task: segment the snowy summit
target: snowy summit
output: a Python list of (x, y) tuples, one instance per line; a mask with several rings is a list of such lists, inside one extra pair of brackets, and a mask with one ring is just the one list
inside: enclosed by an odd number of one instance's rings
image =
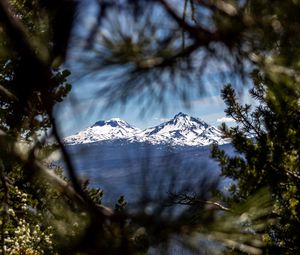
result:
[(211, 144), (215, 142), (219, 144), (229, 143), (228, 139), (223, 139), (220, 130), (210, 125), (199, 119), (180, 112), (172, 119), (157, 126), (143, 130), (133, 127), (125, 121), (118, 118), (114, 118), (107, 121), (98, 121), (93, 125), (81, 131), (74, 135), (65, 138), (63, 142), (67, 145), (84, 144), (104, 141), (123, 140), (130, 142), (142, 142), (154, 144), (178, 145), (182, 146), (186, 145), (191, 146), (202, 146)]
[(81, 131), (74, 135), (65, 138), (64, 140), (65, 144), (77, 144), (90, 143), (108, 140), (124, 139), (128, 139), (128, 138), (133, 136), (141, 130), (133, 127), (125, 121), (118, 118), (114, 118), (107, 121), (101, 121), (103, 120), (97, 122), (93, 125)]

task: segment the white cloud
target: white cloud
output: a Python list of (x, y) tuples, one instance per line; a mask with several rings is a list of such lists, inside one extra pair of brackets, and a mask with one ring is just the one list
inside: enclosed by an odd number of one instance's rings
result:
[(223, 122), (227, 123), (231, 122), (235, 122), (235, 120), (233, 118), (229, 117), (220, 117), (222, 118), (218, 118), (217, 121), (218, 122)]

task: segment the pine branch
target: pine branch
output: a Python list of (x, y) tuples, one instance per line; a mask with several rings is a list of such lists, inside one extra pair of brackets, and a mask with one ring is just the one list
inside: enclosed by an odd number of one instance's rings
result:
[[(21, 54), (19, 55), (27, 56), (35, 65), (40, 66), (38, 65), (44, 66), (47, 61), (49, 56), (47, 54), (48, 50), (35, 38), (29, 37), (29, 33), (19, 20), (15, 17), (18, 17), (12, 12), (12, 8), (7, 0), (0, 0), (0, 21), (3, 25), (2, 27), (10, 40), (10, 42), (14, 45), (16, 50)], [(39, 54), (36, 54), (36, 49), (39, 48)]]
[(180, 27), (189, 33), (191, 37), (195, 39), (199, 45), (206, 46), (208, 46), (210, 42), (216, 41), (219, 39), (217, 35), (218, 34), (213, 33), (208, 30), (204, 28), (199, 26), (197, 27), (192, 26), (186, 22), (186, 20), (178, 16), (178, 15), (170, 5), (164, 0), (160, 0), (160, 2), (167, 12), (176, 22)]

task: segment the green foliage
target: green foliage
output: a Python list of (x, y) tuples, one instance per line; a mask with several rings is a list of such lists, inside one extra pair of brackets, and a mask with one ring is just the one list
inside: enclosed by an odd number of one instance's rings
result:
[(38, 190), (37, 188), (34, 193), (29, 194), (31, 186), (30, 183), (22, 181), (24, 175), (20, 174), (20, 170), (14, 168), (12, 172), (8, 173), (2, 167), (1, 172), (2, 177), (1, 180), (0, 192), (1, 206), (1, 231), (0, 235), (1, 245), (1, 253), (4, 254), (42, 254), (41, 253), (54, 254), (53, 233), (52, 227), (42, 220), (45, 216), (45, 205), (48, 201), (47, 197)]
[[(1, 1), (1, 12), (6, 7), (9, 14), (14, 14), (11, 18), (15, 20), (14, 26), (7, 30), (8, 24), (2, 19), (5, 15), (1, 13), (0, 26), (1, 49), (0, 54), (0, 130), (10, 139), (1, 141), (0, 158), (1, 166), (0, 173), (1, 177), (0, 188), (1, 212), (1, 254), (55, 254), (63, 236), (65, 241), (63, 245), (74, 243), (74, 236), (79, 236), (81, 225), (85, 226), (87, 217), (81, 217), (71, 199), (52, 186), (48, 179), (33, 172), (22, 159), (27, 158), (25, 151), (32, 148), (33, 144), (40, 149), (36, 156), (39, 160), (43, 160), (53, 149), (48, 146), (44, 146), (42, 141), (37, 142), (37, 138), (52, 126), (50, 118), (52, 109), (56, 103), (61, 102), (71, 89), (71, 85), (67, 83), (67, 78), (71, 73), (67, 70), (55, 69), (51, 67), (45, 72), (45, 61), (49, 61), (51, 66), (51, 59), (46, 60), (45, 56), (49, 55), (50, 47), (54, 43), (53, 34), (49, 27), (49, 13), (42, 4), (42, 1), (13, 0), (8, 3)], [(93, 199), (101, 203), (101, 191), (89, 190), (86, 184), (85, 189), (93, 194)], [(13, 151), (20, 154), (18, 160), (9, 154)], [(13, 40), (20, 35), (24, 37), (19, 41)], [(41, 58), (36, 62), (29, 59), (33, 57)], [(66, 233), (67, 225), (70, 231)], [(41, 78), (47, 76), (49, 80)], [(25, 48), (30, 45), (32, 49)], [(32, 57), (30, 50), (34, 52)]]
[[(84, 234), (90, 223), (90, 217), (89, 212), (78, 203), (74, 203), (73, 199), (63, 191), (53, 186), (46, 176), (42, 175), (33, 177), (33, 179), (28, 179), (28, 174), (23, 166), (17, 164), (8, 172), (2, 169), (1, 174), (4, 175), (0, 187), (1, 213), (1, 225), (2, 232), (0, 233), (1, 249), (5, 249), (4, 254), (20, 254), (20, 250), (27, 254), (60, 254), (71, 254), (74, 248)], [(88, 181), (82, 182), (82, 188), (95, 204), (100, 206), (103, 194), (102, 190), (98, 189), (88, 188)], [(61, 178), (66, 181), (66, 185), (72, 185), (63, 175), (62, 168), (55, 167), (50, 171), (52, 171)]]
[(39, 39), (40, 38), (47, 35), (47, 31), (49, 31), (49, 16), (45, 10), (42, 6), (42, 1), (40, 0), (9, 0), (9, 1), (14, 12), (17, 13), (18, 17), (26, 27), (28, 29), (32, 36), (39, 36)]
[[(217, 159), (222, 169), (222, 175), (229, 177), (235, 181), (230, 190), (235, 201), (241, 201), (265, 186), (271, 190), (273, 202), (273, 212), (278, 221), (276, 225), (271, 226), (265, 237), (270, 248), (270, 254), (274, 254), (272, 249), (278, 249), (278, 254), (295, 254), (299, 252), (299, 234), (300, 220), (299, 215), (300, 211), (299, 196), (300, 172), (299, 167), (300, 130), (299, 121), (300, 117), (299, 98), (298, 88), (290, 89), (285, 85), (286, 90), (279, 89), (286, 84), (281, 83), (277, 84), (267, 77), (262, 75), (258, 72), (253, 73), (254, 88), (250, 92), (253, 98), (257, 99), (259, 103), (253, 110), (249, 105), (241, 106), (231, 86), (225, 86), (221, 94), (227, 106), (225, 111), (227, 115), (235, 119), (237, 123), (237, 127), (229, 128), (223, 125), (222, 129), (225, 136), (231, 138), (238, 155), (233, 157), (226, 154), (215, 146), (212, 152), (213, 157)], [(277, 91), (269, 89), (277, 87)]]
[[(42, 70), (45, 63), (41, 63), (34, 66), (28, 55), (21, 53), (22, 49), (17, 49), (15, 41), (8, 35), (10, 31), (6, 31), (1, 24), (0, 35), (4, 48), (5, 53), (0, 55), (0, 128), (15, 137), (20, 136), (27, 139), (32, 140), (37, 133), (50, 127), (49, 113), (56, 103), (61, 101), (70, 91), (71, 85), (67, 83), (67, 78), (70, 74), (69, 70), (51, 69), (48, 75), (48, 82), (43, 81), (41, 76), (45, 75), (45, 70)], [(20, 33), (24, 33), (26, 43), (30, 43), (34, 51), (38, 56), (49, 55), (50, 49), (45, 50), (43, 45), (48, 45), (47, 48), (54, 43), (53, 39), (52, 32), (49, 26), (49, 17), (42, 0), (30, 1), (12, 0), (10, 6), (19, 24)], [(51, 62), (51, 58), (47, 60)]]
[(120, 198), (118, 200), (116, 205), (115, 206), (115, 211), (117, 212), (121, 212), (125, 210), (127, 203), (125, 200), (125, 197), (124, 196), (120, 196)]
[(15, 136), (20, 135), (24, 138), (30, 139), (35, 134), (43, 129), (47, 129), (51, 126), (47, 109), (49, 107), (53, 107), (57, 102), (61, 102), (64, 97), (68, 94), (71, 88), (71, 85), (67, 83), (66, 79), (70, 73), (66, 70), (62, 71), (54, 70), (51, 79), (52, 86), (48, 90), (49, 95), (47, 105), (42, 99), (40, 90), (32, 90), (27, 96), (27, 103), (16, 100), (22, 93), (24, 96), (24, 92), (20, 85), (15, 74), (15, 70), (19, 60), (6, 60), (4, 61), (0, 61), (0, 84), (2, 88), (8, 91), (8, 93), (0, 93), (0, 128), (10, 134)]

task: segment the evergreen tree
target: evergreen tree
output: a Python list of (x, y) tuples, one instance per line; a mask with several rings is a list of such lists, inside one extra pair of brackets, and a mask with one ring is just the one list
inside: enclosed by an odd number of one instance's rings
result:
[[(2, 11), (14, 11), (14, 17), (17, 17), (19, 24), (9, 30), (8, 26), (0, 30), (0, 34), (2, 50), (0, 56), (0, 128), (12, 136), (26, 138), (31, 140), (36, 136), (41, 135), (41, 131), (51, 127), (51, 122), (49, 118), (49, 114), (56, 103), (61, 102), (71, 89), (71, 85), (66, 82), (66, 78), (71, 74), (68, 70), (62, 70), (54, 65), (53, 49), (50, 48), (54, 43), (54, 34), (50, 27), (51, 27), (52, 18), (43, 5), (42, 1), (21, 1), (15, 0), (8, 3), (2, 2)], [(28, 44), (32, 47), (31, 52), (23, 45), (17, 45), (16, 36), (25, 36), (17, 40), (23, 40), (20, 44)], [(47, 63), (49, 67), (47, 76), (49, 80), (46, 83), (44, 79)], [(4, 24), (8, 13), (1, 14)]]
[[(0, 235), (1, 243), (0, 254), (56, 254), (59, 230), (53, 227), (53, 220), (57, 221), (58, 215), (54, 210), (54, 199), (57, 205), (55, 208), (64, 207), (65, 213), (75, 211), (72, 207), (65, 206), (72, 201), (53, 188), (46, 176), (34, 172), (32, 167), (27, 167), (32, 163), (28, 163), (28, 154), (39, 153), (39, 160), (43, 160), (53, 149), (45, 143), (46, 132), (51, 126), (51, 109), (67, 95), (71, 88), (65, 79), (70, 75), (69, 71), (61, 69), (54, 65), (55, 56), (47, 56), (54, 41), (54, 33), (48, 29), (52, 21), (41, 1), (0, 1), (0, 36), (1, 40), (0, 61), (0, 146), (0, 199), (1, 231)], [(60, 227), (67, 222), (60, 211)], [(49, 71), (45, 73), (46, 62), (49, 62)], [(27, 150), (32, 152), (27, 154)], [(70, 243), (65, 239), (66, 243)]]
[(267, 254), (299, 254), (299, 230), (300, 224), (299, 217), (300, 213), (299, 194), (300, 174), (299, 165), (300, 131), (299, 120), (300, 116), (299, 99), (299, 92), (296, 88), (296, 84), (292, 84), (291, 89), (281, 90), (269, 89), (287, 85), (274, 83), (271, 79), (257, 71), (252, 74), (254, 86), (250, 93), (252, 97), (258, 100), (258, 106), (241, 105), (232, 87), (227, 84), (222, 91), (222, 96), (227, 106), (225, 113), (237, 121), (237, 127), (229, 128), (224, 124), (222, 128), (224, 135), (232, 139), (232, 143), (238, 154), (234, 157), (227, 155), (215, 145), (213, 151), (213, 157), (217, 159), (222, 169), (222, 175), (230, 178), (236, 182), (231, 187), (232, 197), (229, 201), (242, 201), (265, 186), (271, 191), (273, 203), (273, 213), (276, 218), (276, 224), (272, 225), (264, 235), (264, 239), (268, 246)]

